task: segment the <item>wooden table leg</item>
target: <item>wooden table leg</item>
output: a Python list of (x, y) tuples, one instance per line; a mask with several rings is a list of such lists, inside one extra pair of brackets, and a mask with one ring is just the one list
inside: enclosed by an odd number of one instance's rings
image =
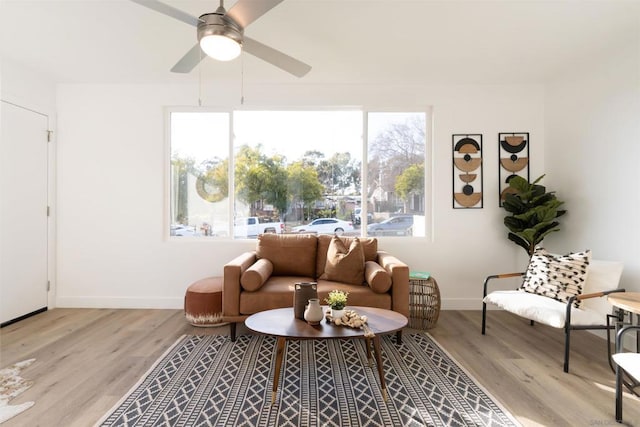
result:
[(384, 374), (382, 362), (381, 352), (380, 339), (379, 335), (375, 335), (373, 338), (374, 349), (381, 387), (383, 399), (386, 403), (388, 398), (387, 394), (386, 385), (384, 378)]
[(277, 338), (276, 358), (276, 362), (274, 374), (272, 393), (272, 404), (275, 402), (277, 394), (277, 389), (279, 381), (280, 374), (283, 357), (285, 346), (286, 340), (282, 337)]
[(372, 367), (373, 365), (373, 359), (371, 351), (371, 338), (369, 337), (365, 337), (365, 342), (367, 354), (367, 358), (369, 363), (369, 366)]

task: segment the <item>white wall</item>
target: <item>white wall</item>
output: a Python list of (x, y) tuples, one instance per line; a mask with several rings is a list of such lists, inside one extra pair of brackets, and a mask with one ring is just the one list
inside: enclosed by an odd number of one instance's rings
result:
[[(185, 289), (190, 282), (209, 275), (220, 275), (226, 262), (243, 251), (254, 247), (254, 242), (230, 241), (165, 241), (165, 151), (163, 107), (197, 104), (197, 88), (189, 86), (121, 85), (60, 85), (58, 89), (58, 305), (73, 307), (181, 307)], [(424, 107), (432, 104), (434, 116), (432, 237), (425, 239), (381, 239), (380, 247), (395, 254), (413, 269), (432, 272), (439, 282), (445, 308), (480, 309), (481, 281), (488, 274), (522, 269), (526, 260), (520, 254), (525, 252), (507, 240), (502, 220), (504, 213), (498, 206), (498, 132), (527, 131), (531, 133), (532, 176), (536, 176), (544, 170), (544, 119), (543, 88), (538, 86), (306, 86), (298, 84), (287, 86), (246, 86), (244, 107), (271, 106), (328, 106), (365, 105), (369, 107)], [(452, 133), (482, 133), (484, 137), (484, 209), (452, 209), (451, 195), (452, 183)], [(215, 87), (209, 82), (203, 98), (206, 103), (225, 107), (236, 105), (239, 98), (237, 87)]]
[(546, 87), (545, 116), (547, 184), (565, 201), (568, 212), (563, 221), (563, 231), (547, 239), (559, 253), (592, 248), (594, 258), (617, 260), (625, 262), (622, 284), (628, 290), (640, 291), (640, 222), (637, 217), (640, 210), (640, 197), (638, 173), (640, 154), (640, 38), (636, 36), (626, 44), (610, 50), (584, 64), (574, 64)]

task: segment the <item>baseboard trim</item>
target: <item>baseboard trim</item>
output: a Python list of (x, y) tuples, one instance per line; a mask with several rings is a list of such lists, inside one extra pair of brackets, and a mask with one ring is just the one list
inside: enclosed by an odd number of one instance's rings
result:
[(7, 321), (0, 324), (0, 328), (2, 328), (10, 325), (30, 317), (43, 312), (47, 311), (49, 309), (46, 307), (44, 307), (34, 311), (18, 317)]
[(61, 308), (100, 308), (123, 309), (181, 309), (185, 306), (183, 297), (169, 298), (158, 298), (108, 297), (59, 297), (56, 300), (56, 307)]
[[(173, 298), (107, 297), (69, 297), (59, 296), (56, 300), (56, 307), (65, 308), (125, 308), (134, 309), (138, 308), (142, 309), (146, 308), (151, 309), (182, 309), (184, 306), (184, 299), (180, 297)], [(442, 299), (441, 304), (441, 310), (481, 310), (482, 306), (482, 302), (480, 298), (459, 299), (454, 298), (452, 299)]]

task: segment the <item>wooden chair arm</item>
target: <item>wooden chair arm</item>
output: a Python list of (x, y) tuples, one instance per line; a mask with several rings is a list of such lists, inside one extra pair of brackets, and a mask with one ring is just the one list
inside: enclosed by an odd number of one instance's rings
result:
[(588, 294), (583, 294), (576, 296), (576, 299), (580, 301), (583, 300), (588, 299), (605, 296), (610, 294), (613, 293), (621, 292), (625, 292), (625, 289), (616, 289), (614, 290), (597, 292)]
[(492, 278), (496, 278), (499, 279), (515, 277), (522, 276), (526, 273), (524, 272), (516, 272), (514, 273), (506, 273), (490, 276), (488, 277)]

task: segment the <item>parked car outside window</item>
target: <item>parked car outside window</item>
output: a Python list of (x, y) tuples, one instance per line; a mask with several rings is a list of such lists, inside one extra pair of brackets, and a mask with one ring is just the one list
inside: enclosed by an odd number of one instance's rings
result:
[[(352, 220), (354, 225), (360, 225), (362, 221), (361, 216), (362, 208), (355, 208), (352, 214)], [(373, 214), (369, 211), (367, 214), (367, 222), (369, 223), (373, 222)]]
[(368, 224), (367, 231), (369, 235), (378, 236), (408, 236), (412, 235), (413, 219), (413, 215), (403, 215), (392, 217), (379, 223)]
[(170, 236), (196, 236), (200, 234), (196, 231), (196, 226), (191, 226), (180, 224), (173, 224), (170, 228)]
[(341, 235), (345, 232), (355, 231), (352, 222), (345, 221), (334, 218), (319, 218), (314, 220), (309, 224), (293, 227), (291, 231), (297, 232), (312, 231), (321, 234), (332, 234)]

